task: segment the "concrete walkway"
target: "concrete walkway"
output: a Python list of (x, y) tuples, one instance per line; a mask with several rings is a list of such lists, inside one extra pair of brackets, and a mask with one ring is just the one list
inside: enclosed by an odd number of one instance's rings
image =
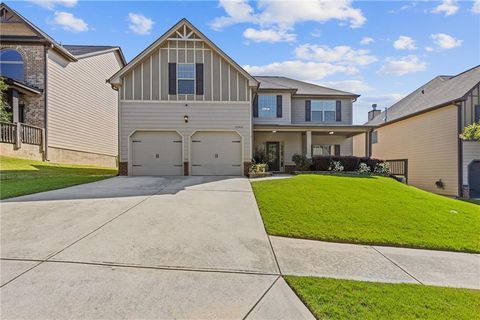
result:
[(480, 254), (474, 254), (412, 249), (376, 246), (345, 244), (287, 238), (271, 236), (271, 240), (279, 265), (282, 274), (289, 275), (312, 276), (371, 281), (398, 283), (402, 282), (451, 287), (480, 289)]

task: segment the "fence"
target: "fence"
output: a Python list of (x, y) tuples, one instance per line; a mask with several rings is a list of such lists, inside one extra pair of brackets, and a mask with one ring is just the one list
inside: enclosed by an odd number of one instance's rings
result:
[(12, 123), (0, 122), (0, 142), (9, 143), (15, 144), (17, 139), (17, 125)]
[(396, 159), (392, 160), (386, 160), (385, 162), (389, 165), (390, 171), (391, 174), (395, 176), (402, 176), (405, 178), (405, 182), (408, 183), (408, 159)]
[(37, 145), (43, 145), (43, 130), (42, 128), (24, 124), (20, 123), (14, 123), (0, 122), (0, 142), (7, 143), (16, 144), (19, 148), (22, 143)]

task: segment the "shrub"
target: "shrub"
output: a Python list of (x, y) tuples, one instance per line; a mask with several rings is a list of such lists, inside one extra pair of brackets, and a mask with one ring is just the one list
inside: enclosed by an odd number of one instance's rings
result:
[(384, 175), (388, 175), (390, 174), (390, 170), (389, 165), (385, 162), (379, 162), (375, 167), (374, 172), (378, 174)]
[(337, 172), (341, 172), (344, 171), (344, 166), (342, 165), (340, 161), (332, 161), (329, 167), (329, 171)]
[(253, 164), (250, 169), (250, 172), (255, 173), (264, 173), (268, 171), (268, 165), (263, 163), (256, 163), (258, 164)]
[(371, 172), (371, 168), (365, 163), (363, 162), (359, 164), (358, 173), (363, 174), (369, 174)]
[(480, 143), (480, 123), (474, 123), (470, 125), (465, 127), (463, 132), (460, 136), (461, 139), (466, 140), (478, 140), (478, 143)]
[(264, 145), (260, 145), (256, 147), (254, 152), (253, 153), (253, 163), (258, 164), (266, 164), (268, 161), (267, 156)]
[(295, 163), (297, 171), (298, 170), (310, 170), (311, 168), (312, 163), (310, 159), (308, 159), (305, 155), (295, 154), (292, 157), (292, 161)]

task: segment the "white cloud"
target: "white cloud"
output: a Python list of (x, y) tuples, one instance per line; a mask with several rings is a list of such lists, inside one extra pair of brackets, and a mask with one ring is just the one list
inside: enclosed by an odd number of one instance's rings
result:
[(434, 48), (433, 48), (429, 46), (427, 46), (426, 48), (425, 46), (425, 50), (428, 52), (430, 52), (434, 51)]
[(210, 26), (215, 30), (219, 30), (225, 27), (238, 23), (252, 22), (255, 20), (254, 9), (249, 5), (247, 0), (219, 0), (219, 6), (223, 8), (228, 16), (216, 17)]
[(322, 33), (320, 29), (315, 29), (311, 32), (311, 36), (314, 37), (321, 37)]
[(352, 66), (341, 66), (328, 63), (308, 62), (296, 60), (290, 60), (288, 61), (276, 62), (266, 65), (259, 66), (245, 65), (243, 69), (247, 70), (250, 74), (257, 75), (275, 75), (284, 76), (306, 81), (315, 82), (320, 80), (327, 76), (339, 73), (352, 75), (358, 73), (358, 69)]
[(259, 30), (251, 28), (247, 28), (243, 33), (244, 38), (256, 42), (268, 42), (272, 43), (279, 42), (292, 42), (296, 40), (296, 35), (283, 30), (267, 29), (263, 29)]
[(427, 63), (422, 61), (415, 55), (409, 55), (399, 58), (386, 58), (385, 63), (378, 72), (380, 74), (394, 75), (401, 76), (412, 73), (423, 71), (426, 69)]
[(473, 5), (471, 9), (471, 12), (477, 14), (479, 14), (480, 12), (480, 0), (474, 0)]
[(65, 30), (67, 31), (78, 32), (88, 31), (89, 30), (89, 26), (88, 25), (83, 19), (75, 17), (73, 14), (65, 12), (55, 12), (53, 20), (53, 23), (60, 26)]
[(447, 34), (441, 33), (437, 33), (439, 34), (432, 34), (430, 37), (434, 42), (437, 47), (441, 49), (451, 49), (459, 46), (462, 44), (463, 40), (459, 40)]
[(417, 48), (415, 42), (411, 37), (405, 36), (399, 36), (399, 38), (395, 41), (393, 45), (395, 49), (400, 50), (414, 50)]
[(453, 0), (443, 0), (441, 4), (440, 4), (431, 11), (434, 13), (444, 13), (446, 17), (447, 16), (454, 15), (459, 10), (459, 6), (457, 5), (457, 1)]
[(326, 62), (350, 65), (367, 65), (377, 61), (376, 57), (370, 54), (369, 50), (363, 49), (356, 50), (348, 46), (341, 46), (331, 47), (319, 45), (308, 44), (304, 44), (297, 47), (295, 51), (297, 58), (307, 60), (312, 60), (320, 62)]
[(368, 45), (376, 41), (373, 38), (369, 37), (363, 37), (360, 42), (361, 45)]
[(134, 33), (141, 35), (145, 35), (149, 34), (153, 26), (154, 22), (149, 18), (148, 18), (141, 14), (133, 13), (129, 13), (128, 16), (130, 22), (129, 27)]
[(321, 85), (329, 87), (336, 89), (354, 93), (360, 93), (370, 91), (374, 89), (362, 80), (343, 80), (341, 81), (325, 81), (318, 83)]
[(50, 10), (53, 10), (56, 6), (73, 7), (78, 3), (78, 0), (30, 0), (30, 2), (31, 2), (42, 7), (46, 8)]

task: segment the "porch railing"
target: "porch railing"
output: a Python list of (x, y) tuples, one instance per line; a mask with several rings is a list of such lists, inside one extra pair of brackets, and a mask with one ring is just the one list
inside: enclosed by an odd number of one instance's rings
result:
[(408, 183), (408, 159), (395, 159), (391, 160), (386, 160), (385, 162), (389, 165), (390, 171), (391, 174), (395, 176), (402, 176), (405, 178), (405, 182)]
[(43, 146), (44, 133), (44, 129), (39, 127), (24, 124), (20, 123), (16, 123), (0, 122), (0, 142), (7, 143), (16, 144), (19, 149), (22, 143)]

